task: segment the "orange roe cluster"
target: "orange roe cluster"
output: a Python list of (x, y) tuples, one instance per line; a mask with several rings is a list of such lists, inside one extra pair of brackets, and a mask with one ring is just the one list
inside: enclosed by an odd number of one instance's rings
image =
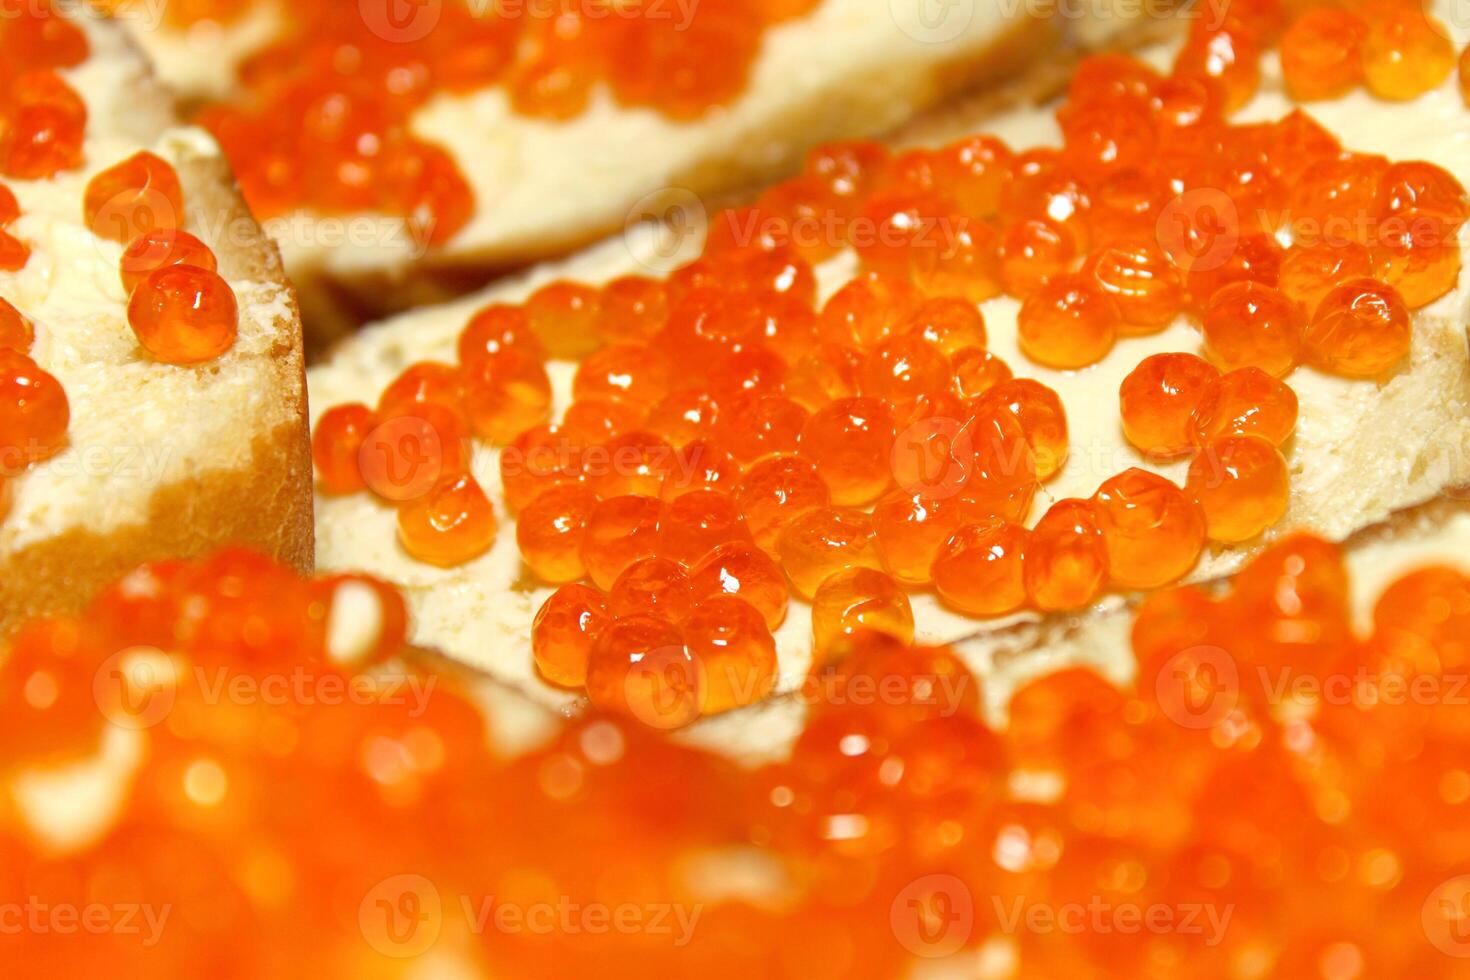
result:
[[(0, 876), (26, 907), (169, 908), (168, 925), (150, 937), (127, 930), (20, 928), (7, 941), (7, 964), (20, 975), (198, 976), (200, 968), (273, 976), (350, 976), (391, 957), (395, 972), (439, 964), (452, 937), (458, 967), (469, 975), (894, 978), (921, 960), (965, 969), (983, 955), (1011, 965), (997, 976), (1240, 977), (1335, 977), (1344, 963), (1366, 977), (1459, 977), (1466, 913), (1467, 728), (1460, 694), (1469, 662), (1470, 576), (1445, 565), (1412, 570), (1382, 591), (1365, 631), (1355, 629), (1342, 555), (1324, 540), (1296, 535), (1271, 546), (1228, 585), (1156, 592), (1132, 622), (1133, 682), (1121, 688), (1083, 666), (1046, 673), (1010, 692), (1003, 730), (981, 720), (985, 692), (957, 652), (859, 628), (828, 647), (801, 683), (806, 713), (787, 756), (747, 770), (612, 714), (588, 712), (518, 758), (500, 759), (486, 744), (487, 722), (456, 681), (403, 649), (407, 620), (394, 590), (360, 575), (305, 579), (245, 551), (142, 567), (75, 617), (34, 621), (12, 638), (0, 663), (0, 774), (7, 782), (98, 759), (103, 745), (126, 738), (140, 748), (114, 817), (88, 840), (59, 849), (15, 808), (0, 822)], [(711, 899), (690, 878), (699, 869), (742, 875), (742, 900)], [(661, 639), (671, 627), (635, 614), (618, 632)], [(243, 944), (221, 938), (250, 927), (264, 930)], [(687, 932), (655, 926), (679, 915)]]
[[(1454, 285), (1459, 249), (1434, 236), (1459, 228), (1469, 213), (1459, 181), (1436, 166), (1353, 154), (1301, 110), (1271, 123), (1231, 125), (1229, 87), (1246, 77), (1214, 68), (1251, 63), (1284, 26), (1267, 4), (1235, 5), (1204, 55), (1189, 47), (1169, 76), (1120, 55), (1087, 59), (1058, 113), (1064, 147), (1017, 150), (990, 136), (972, 136), (938, 149), (897, 152), (856, 140), (816, 147), (798, 176), (712, 219), (702, 256), (662, 280), (632, 275), (606, 283), (547, 282), (518, 305), (492, 304), (474, 315), (458, 337), (457, 362), (410, 365), (376, 406), (337, 406), (318, 422), (314, 447), (322, 490), (404, 500), (429, 492), (429, 481), (398, 495), (364, 474), (409, 471), (412, 452), (368, 436), (407, 404), (439, 434), (413, 443), (461, 447), (468, 436), (499, 446), (499, 483), (525, 568), (546, 587), (535, 662), (548, 682), (587, 690), (601, 709), (648, 714), (647, 700), (672, 706), (669, 727), (743, 701), (707, 692), (712, 659), (697, 652), (684, 624), (715, 591), (700, 586), (702, 572), (751, 609), (729, 605), (738, 621), (756, 623), (741, 684), (753, 697), (768, 691), (774, 669), (767, 633), (780, 625), (789, 592), (814, 603), (812, 646), (818, 655), (861, 628), (912, 638), (911, 590), (932, 588), (947, 605), (974, 616), (1083, 609), (1108, 589), (1156, 589), (1194, 569), (1206, 542), (1243, 543), (1279, 521), (1289, 504), (1287, 446), (1296, 427), (1297, 397), (1283, 379), (1301, 363), (1351, 378), (1380, 378), (1401, 363), (1410, 345), (1409, 313)], [(1159, 331), (1184, 314), (1200, 323), (1205, 357), (1177, 352), (1146, 358), (1120, 386), (1121, 429), (1150, 460), (1188, 460), (1183, 487), (1141, 468), (1104, 479), (1090, 499), (1062, 499), (1033, 515), (1034, 496), (1065, 467), (1070, 450), (1066, 408), (1055, 389), (1014, 373), (991, 349), (980, 303), (1003, 292), (1020, 299), (1018, 346), (1032, 362), (1079, 370), (1104, 358), (1119, 339)], [(483, 520), (445, 529), (465, 542), (462, 551), (409, 553), (445, 565), (483, 554), (494, 524)], [(850, 247), (861, 271), (829, 296), (819, 293), (815, 264)], [(546, 363), (576, 361), (570, 404), (554, 406)], [(1278, 244), (1275, 220), (1291, 220), (1292, 247)]]
[[(675, 120), (693, 120), (741, 94), (768, 25), (809, 13), (816, 0), (707, 0), (687, 9), (664, 3), (611, 4), (601, 0), (559, 0), (549, 3), (479, 4), (458, 0), (395, 9), (394, 4), (370, 3), (348, 17), (334, 0), (284, 4), (285, 34), (249, 57), (239, 69), (240, 97), (205, 110), (200, 119), (223, 144), (253, 211), (263, 219), (302, 209), (320, 213), (378, 212), (404, 216), (417, 239), (436, 245), (452, 238), (472, 217), (476, 202), (457, 162), (442, 148), (412, 135), (413, 114), (435, 95), (461, 96), (493, 86), (503, 89), (514, 111), (559, 122), (582, 114), (601, 85), (620, 106), (651, 108)], [(239, 13), (241, 0), (189, 4), (189, 19), (228, 20)]]
[(55, 11), (49, 0), (12, 5), (0, 26), (0, 50), (4, 55), (4, 67), (0, 71), (0, 175), (19, 180), (41, 180), (83, 164), (82, 144), (87, 115), (86, 105), (57, 72), (80, 65), (89, 55), (89, 45), (81, 29)]
[(142, 151), (96, 174), (84, 189), (83, 219), (96, 236), (126, 245), (120, 263), (121, 282), (129, 295), (126, 319), (144, 350), (153, 358), (167, 364), (192, 365), (216, 359), (233, 347), (238, 333), (239, 311), (233, 289), (217, 271), (216, 257), (205, 243), (181, 227), (185, 220), (183, 192), (174, 166), (151, 152)]

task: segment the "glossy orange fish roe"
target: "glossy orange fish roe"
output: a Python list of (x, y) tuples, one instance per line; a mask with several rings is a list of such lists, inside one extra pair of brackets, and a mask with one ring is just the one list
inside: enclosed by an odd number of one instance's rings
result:
[(824, 507), (808, 511), (788, 523), (779, 534), (776, 547), (778, 557), (795, 590), (805, 598), (811, 598), (824, 580), (835, 572), (854, 567), (880, 569), (882, 564), (876, 545), (874, 527), (870, 516), (858, 510)]
[(467, 421), (463, 408), (466, 379), (464, 371), (457, 366), (433, 361), (421, 361), (406, 367), (379, 395), (378, 412), (384, 415), (400, 415), (418, 411), (428, 404), (450, 413), (462, 422)]
[(1000, 615), (1020, 608), (1026, 600), (1023, 565), (1029, 534), (1025, 528), (1001, 519), (960, 527), (945, 543), (931, 569), (936, 589), (946, 602), (967, 613), (984, 616)]
[(212, 272), (217, 271), (216, 258), (207, 245), (190, 233), (174, 228), (155, 227), (135, 237), (125, 250), (120, 263), (121, 280), (125, 291), (131, 294), (135, 287), (156, 269), (172, 266), (192, 266)]
[(962, 398), (973, 399), (1013, 376), (1010, 368), (1002, 359), (990, 352), (978, 347), (970, 347), (957, 352), (952, 356), (951, 361), (956, 393)]
[(1117, 331), (1124, 336), (1152, 333), (1168, 325), (1180, 312), (1183, 306), (1183, 293), (1177, 272), (1157, 246), (1144, 239), (1125, 238), (1090, 254), (1082, 271), (1110, 297), (1119, 315)]
[(471, 369), (479, 359), (497, 355), (509, 349), (515, 349), (538, 360), (544, 360), (545, 352), (531, 328), (530, 318), (522, 307), (500, 304), (490, 304), (472, 315), (459, 335), (456, 346), (459, 362)]
[(1060, 277), (1043, 286), (1025, 301), (1018, 315), (1018, 339), (1022, 352), (1037, 363), (1060, 369), (1080, 368), (1098, 362), (1111, 350), (1117, 335), (1119, 315), (1109, 296), (1098, 286), (1085, 277), (1068, 275)]
[(1299, 305), (1308, 322), (1322, 299), (1338, 284), (1350, 279), (1371, 277), (1373, 273), (1372, 261), (1368, 249), (1356, 242), (1344, 241), (1294, 247), (1287, 251), (1280, 270), (1279, 290)]
[(1199, 396), (1190, 421), (1190, 437), (1195, 446), (1201, 446), (1221, 436), (1229, 434), (1247, 434), (1259, 436), (1278, 446), (1284, 445), (1294, 431), (1298, 415), (1298, 398), (1289, 386), (1257, 368), (1247, 367), (1221, 375), (1207, 383)]
[(958, 297), (972, 303), (981, 303), (1001, 292), (997, 232), (990, 224), (973, 220), (968, 215), (951, 214), (938, 220), (925, 247), (911, 247), (907, 274), (926, 295)]
[(716, 443), (701, 440), (690, 443), (673, 452), (671, 465), (667, 467), (660, 489), (660, 497), (665, 500), (672, 500), (686, 493), (701, 490), (717, 490), (728, 493), (734, 491), (742, 476), (741, 466), (734, 456), (727, 452)]
[(1245, 281), (1226, 285), (1212, 296), (1203, 314), (1202, 324), (1207, 354), (1223, 372), (1253, 365), (1279, 378), (1295, 368), (1301, 347), (1301, 315), (1290, 300), (1278, 290), (1256, 282)]
[(658, 554), (660, 525), (665, 516), (666, 506), (657, 497), (623, 496), (599, 501), (588, 518), (582, 542), (581, 557), (589, 576), (600, 589), (610, 589), (620, 574), (634, 562)]
[(593, 643), (610, 620), (605, 595), (588, 586), (574, 583), (561, 586), (538, 610), (531, 631), (533, 655), (538, 672), (550, 682), (564, 687), (579, 688), (585, 684), (588, 660)]
[(682, 627), (689, 653), (696, 663), (701, 689), (701, 713), (708, 715), (755, 703), (767, 697), (774, 686), (778, 664), (774, 640), (760, 611), (736, 595), (713, 595), (699, 600)]
[[(1251, 282), (1274, 288), (1278, 283), (1283, 250), (1274, 237), (1260, 232), (1243, 234), (1233, 241), (1226, 236), (1224, 242), (1231, 242), (1228, 253), (1222, 262), (1216, 254), (1206, 260), (1193, 263), (1185, 274), (1186, 293), (1192, 310), (1201, 313), (1224, 286), (1241, 282)], [(1310, 236), (1303, 234), (1303, 241)]]
[(175, 265), (153, 270), (133, 291), (127, 309), (128, 322), (143, 348), (156, 359), (171, 364), (195, 364), (218, 358), (233, 347), (238, 331), (238, 307), (232, 288), (213, 271), (193, 266)]
[(24, 72), (10, 79), (0, 113), (6, 125), (4, 138), (0, 140), (0, 174), (22, 180), (48, 179), (61, 171), (79, 168), (83, 162), (83, 139), (87, 116), (86, 105), (60, 76), (53, 71), (37, 66), (37, 70)]
[(70, 412), (69, 401), (59, 381), (25, 354), (11, 348), (0, 348), (0, 458), (0, 473), (16, 474), (31, 464), (53, 457), (66, 446)]
[(1381, 98), (1393, 100), (1413, 99), (1436, 87), (1449, 77), (1455, 66), (1455, 53), (1444, 26), (1416, 5), (1382, 5), (1371, 10), (1367, 16), (1368, 29), (1362, 44), (1362, 61), (1365, 83), (1370, 92)]
[(786, 389), (789, 396), (810, 411), (814, 411), (837, 399), (855, 396), (858, 392), (858, 380), (862, 362), (862, 353), (854, 347), (832, 344), (821, 344), (795, 364), (787, 378)]
[(1024, 549), (1023, 576), (1027, 599), (1038, 609), (1053, 611), (1081, 609), (1095, 599), (1107, 584), (1109, 571), (1107, 550), (1091, 501), (1064, 498), (1052, 505), (1032, 529)]
[(769, 629), (775, 630), (786, 617), (789, 593), (784, 573), (769, 555), (752, 544), (736, 542), (717, 546), (691, 569), (690, 578), (696, 603), (718, 595), (731, 595), (739, 598), (757, 610)]
[(679, 387), (672, 391), (651, 408), (644, 422), (644, 428), (663, 437), (672, 444), (683, 445), (712, 435), (719, 413), (719, 404), (712, 394), (695, 387)]
[(1304, 334), (1304, 353), (1309, 363), (1324, 370), (1352, 377), (1374, 377), (1392, 368), (1408, 354), (1411, 340), (1411, 326), (1408, 311), (1394, 288), (1372, 279), (1354, 279), (1337, 286), (1322, 300)]
[(1280, 41), (1281, 68), (1290, 96), (1297, 101), (1337, 98), (1362, 82), (1364, 73), (1360, 50), (1368, 28), (1361, 18), (1349, 11), (1324, 8), (1308, 10), (1294, 20)]
[(1208, 386), (1220, 376), (1220, 372), (1202, 358), (1186, 353), (1155, 354), (1145, 359), (1125, 378), (1120, 387), (1120, 408), (1123, 430), (1128, 441), (1145, 454), (1161, 457), (1177, 456), (1192, 451), (1194, 412)]
[(546, 489), (521, 511), (516, 522), (516, 539), (522, 559), (535, 575), (547, 583), (558, 584), (573, 582), (583, 577), (587, 572), (581, 556), (583, 536), (589, 519), (597, 503), (597, 495), (583, 486), (576, 484)]
[(683, 632), (676, 626), (652, 615), (638, 615), (614, 620), (601, 630), (591, 649), (587, 668), (586, 685), (590, 702), (600, 710), (629, 716), (653, 728), (670, 729), (686, 726), (700, 715), (703, 698), (703, 678), (701, 668), (686, 646)]
[(911, 334), (888, 338), (867, 354), (859, 384), (865, 396), (885, 401), (898, 419), (907, 419), (922, 396), (949, 388), (951, 376), (950, 363), (941, 350), (934, 344)]
[(547, 420), (551, 410), (552, 395), (550, 381), (543, 364), (518, 348), (510, 348), (493, 355), (481, 356), (468, 363), (459, 377), (462, 387), (461, 405), (476, 435), (494, 444), (507, 445), (520, 433)]
[(725, 398), (725, 411), (715, 428), (716, 436), (740, 464), (751, 464), (772, 456), (793, 454), (799, 450), (801, 435), (810, 419), (807, 410), (791, 399), (779, 396), (746, 396)]
[(671, 367), (656, 353), (640, 346), (615, 344), (603, 347), (590, 355), (580, 363), (573, 381), (573, 398), (614, 397), (649, 408), (668, 393)]
[(540, 425), (524, 430), (501, 454), (499, 464), (503, 492), (508, 509), (513, 513), (520, 511), (546, 489), (583, 481), (583, 446), (572, 439), (563, 428), (552, 425)]
[(662, 496), (666, 480), (674, 471), (676, 456), (671, 446), (659, 437), (642, 431), (633, 431), (614, 436), (601, 446), (589, 451), (585, 460), (588, 484), (603, 498), (632, 494), (651, 497)]
[[(30, 257), (30, 247), (6, 231), (0, 231), (0, 270), (15, 271), (25, 267)], [(0, 226), (7, 226), (20, 215), (19, 205), (12, 191), (7, 187), (0, 185)]]
[(29, 260), (31, 252), (30, 247), (6, 231), (0, 231), (0, 270), (9, 271), (17, 271), (25, 267)]
[(360, 491), (366, 488), (359, 460), (361, 449), (369, 434), (377, 424), (377, 418), (371, 409), (358, 402), (331, 407), (318, 420), (313, 434), (312, 453), (320, 487), (326, 492), (334, 494), (347, 494)]
[(1389, 216), (1380, 224), (1377, 240), (1370, 246), (1375, 268), (1375, 276), (1394, 288), (1409, 309), (1418, 309), (1449, 293), (1458, 283), (1462, 264), (1458, 226), (1434, 215), (1410, 212), (1404, 215)]
[(1038, 487), (1035, 455), (1021, 425), (1010, 411), (987, 406), (977, 406), (975, 413), (964, 425), (964, 444), (974, 455), (966, 471), (966, 478), (960, 489), (961, 495), (987, 513), (1017, 522), (1024, 521)]
[(999, 247), (1001, 281), (1007, 293), (1022, 298), (1030, 297), (1048, 282), (1066, 273), (1077, 257), (1078, 247), (1071, 234), (1062, 226), (1048, 218), (1022, 218), (1007, 226), (1003, 232)]
[(468, 433), (460, 417), (441, 404), (426, 402), (376, 414), (377, 424), (368, 433), (359, 452), (359, 467), (368, 488), (385, 501), (400, 502), (422, 496), (444, 475), (468, 472), (471, 450)]
[(688, 573), (682, 565), (666, 558), (651, 557), (638, 560), (626, 568), (608, 592), (608, 605), (610, 613), (616, 618), (635, 615), (654, 616), (669, 622), (682, 622), (692, 612), (694, 596)]
[(830, 494), (814, 463), (802, 457), (777, 457), (757, 463), (743, 476), (735, 493), (736, 500), (756, 544), (769, 553), (774, 552), (781, 530), (803, 514), (830, 505)]
[(951, 297), (940, 297), (927, 300), (918, 306), (899, 327), (901, 334), (912, 334), (935, 346), (947, 357), (962, 349), (973, 347), (985, 347), (987, 338), (983, 316), (973, 303)]
[(820, 655), (841, 638), (860, 630), (873, 630), (891, 635), (905, 643), (913, 641), (914, 622), (908, 596), (893, 578), (884, 572), (864, 567), (852, 567), (832, 574), (821, 583), (812, 599), (812, 616), (815, 651)]
[(597, 326), (602, 339), (609, 344), (632, 343), (645, 343), (653, 337), (668, 312), (668, 299), (666, 287), (663, 281), (641, 276), (624, 276), (603, 285), (599, 299)]
[(568, 438), (585, 446), (595, 445), (638, 430), (644, 413), (638, 406), (615, 399), (603, 398), (588, 398), (575, 401), (563, 413), (561, 428)]
[(1289, 495), (1289, 476), (1285, 459), (1271, 442), (1253, 435), (1226, 435), (1205, 444), (1190, 465), (1185, 489), (1197, 500), (1206, 520), (1208, 536), (1213, 540), (1232, 543), (1251, 539), (1278, 521), (1285, 512)]
[(958, 496), (934, 496), (895, 490), (875, 503), (871, 516), (878, 550), (884, 567), (896, 580), (907, 585), (923, 585), (932, 581), (932, 566), (942, 547), (958, 527), (987, 517), (980, 507)]
[(600, 300), (599, 292), (591, 286), (565, 281), (557, 281), (541, 287), (528, 297), (524, 305), (532, 332), (550, 357), (577, 360), (595, 351), (600, 344), (598, 327)]
[(1004, 412), (1015, 418), (1032, 450), (1036, 478), (1045, 481), (1060, 472), (1069, 455), (1069, 437), (1065, 410), (1056, 391), (1032, 379), (1021, 378), (1001, 381), (984, 392), (974, 403), (974, 412), (986, 414)]
[(1091, 501), (1107, 548), (1111, 583), (1124, 588), (1155, 588), (1179, 578), (1195, 565), (1205, 540), (1205, 517), (1193, 498), (1165, 478), (1134, 467), (1104, 481)]
[(34, 340), (34, 329), (29, 320), (7, 301), (0, 299), (0, 349), (8, 349), (29, 354)]
[(1190, 37), (1175, 59), (1174, 70), (1176, 75), (1195, 75), (1213, 79), (1218, 83), (1224, 98), (1224, 108), (1229, 111), (1239, 108), (1251, 99), (1259, 85), (1259, 65), (1260, 51), (1258, 41), (1248, 33), (1238, 28), (1223, 27), (1211, 30), (1206, 18), (1192, 21)]
[(752, 538), (733, 496), (722, 492), (710, 490), (684, 494), (669, 504), (662, 517), (659, 529), (658, 554), (679, 562), (686, 567), (692, 567), (721, 545), (749, 542)]
[(800, 453), (814, 463), (830, 491), (833, 502), (840, 506), (859, 505), (873, 501), (889, 487), (893, 477), (889, 456), (896, 436), (895, 422), (891, 409), (879, 399), (866, 397), (840, 399), (817, 411), (807, 421), (801, 433)]
[(443, 567), (460, 565), (482, 555), (493, 545), (498, 525), (492, 503), (470, 474), (450, 472), (445, 475), (423, 496), (404, 502), (398, 510), (399, 539), (406, 551), (416, 559)]
[(184, 222), (183, 197), (177, 174), (169, 163), (151, 152), (142, 151), (93, 177), (86, 187), (83, 203), (84, 220), (98, 237), (129, 244), (138, 236), (157, 229), (176, 229)]
[(823, 306), (818, 326), (819, 336), (829, 342), (862, 348), (871, 347), (896, 332), (922, 302), (916, 290), (905, 280), (874, 273), (859, 276), (842, 287)]

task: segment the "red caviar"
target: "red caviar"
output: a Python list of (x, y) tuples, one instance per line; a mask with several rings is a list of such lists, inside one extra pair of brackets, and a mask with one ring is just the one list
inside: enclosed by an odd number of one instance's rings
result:
[(232, 288), (213, 271), (189, 265), (171, 265), (151, 271), (134, 289), (128, 307), (128, 321), (143, 348), (161, 362), (176, 364), (194, 364), (214, 359), (229, 351), (234, 344), (238, 330), (238, 308)]
[(130, 294), (149, 274), (158, 269), (171, 266), (190, 266), (213, 272), (217, 271), (216, 257), (207, 245), (192, 234), (175, 228), (156, 227), (140, 234), (132, 240), (124, 252), (120, 264), (121, 280), (125, 291)]
[(400, 505), (398, 516), (399, 538), (405, 550), (418, 560), (445, 567), (462, 564), (485, 553), (494, 542), (497, 524), (492, 504), (471, 475), (447, 473), (425, 494)]
[(176, 230), (184, 221), (182, 192), (176, 172), (170, 164), (151, 152), (142, 151), (93, 177), (87, 186), (83, 202), (84, 219), (93, 232), (100, 237), (131, 244), (138, 236), (157, 230)]
[(25, 354), (11, 348), (0, 348), (0, 456), (0, 472), (12, 474), (22, 471), (29, 465), (51, 458), (66, 446), (70, 412), (67, 396), (55, 377), (40, 367)]

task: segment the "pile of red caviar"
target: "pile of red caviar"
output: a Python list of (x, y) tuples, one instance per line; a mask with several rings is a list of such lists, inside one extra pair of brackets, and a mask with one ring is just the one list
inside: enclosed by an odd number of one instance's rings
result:
[[(87, 42), (79, 28), (57, 15), (44, 0), (7, 13), (0, 25), (0, 52), (5, 55), (0, 75), (0, 175), (19, 180), (44, 179), (81, 164), (81, 142), (86, 119), (86, 107), (55, 71), (80, 64), (88, 54)], [(36, 333), (32, 322), (11, 303), (0, 297), (0, 519), (8, 512), (12, 498), (8, 480), (63, 449), (71, 411), (61, 384), (30, 357)], [(31, 247), (7, 231), (0, 231), (0, 271), (13, 272), (24, 268), (30, 259)], [(8, 226), (20, 216), (20, 207), (11, 189), (0, 184), (0, 226)]]
[[(404, 605), (389, 586), (357, 575), (307, 581), (247, 552), (143, 567), (103, 595), (80, 617), (36, 621), (13, 638), (0, 662), (0, 777), (8, 787), (94, 756), (102, 744), (142, 743), (117, 816), (97, 839), (57, 851), (15, 809), (0, 811), (0, 880), (8, 897), (7, 964), (13, 975), (210, 976), (394, 976), (455, 962), (466, 975), (882, 978), (904, 975), (917, 959), (1002, 952), (1000, 977), (1459, 977), (1466, 952), (1470, 725), (1460, 691), (1469, 666), (1470, 577), (1438, 566), (1410, 573), (1382, 592), (1366, 635), (1350, 625), (1347, 574), (1334, 546), (1302, 535), (1274, 545), (1222, 592), (1189, 588), (1152, 595), (1132, 627), (1139, 668), (1133, 689), (1118, 689), (1084, 667), (1044, 675), (1016, 692), (1002, 733), (980, 722), (980, 686), (950, 648), (916, 647), (865, 629), (832, 646), (801, 689), (808, 715), (788, 759), (749, 772), (606, 714), (570, 721), (546, 746), (508, 762), (486, 750), (484, 720), (452, 677), (403, 650)], [(341, 623), (371, 624), (344, 646)]]
[[(171, 165), (152, 153), (141, 152), (93, 176), (85, 190), (80, 217), (96, 236), (128, 244), (121, 263), (122, 282), (129, 293), (128, 321), (145, 350), (158, 360), (179, 365), (214, 359), (234, 345), (238, 315), (233, 290), (215, 272), (215, 257), (201, 241), (178, 228), (184, 217), (180, 183)], [(86, 119), (85, 106), (53, 69), (73, 67), (87, 58), (88, 46), (80, 29), (40, 2), (10, 13), (0, 25), (0, 47), (7, 59), (1, 83), (10, 93), (0, 100), (0, 174), (21, 179), (45, 179), (82, 164), (81, 145)], [(0, 518), (10, 507), (9, 479), (66, 448), (70, 404), (60, 382), (30, 358), (36, 330), (27, 315), (0, 297)], [(7, 231), (0, 231), (0, 269), (13, 272), (26, 267), (32, 249)], [(0, 227), (21, 216), (14, 192), (0, 184)]]
[[(670, 726), (763, 696), (775, 677), (771, 638), (792, 590), (812, 602), (815, 651), (864, 626), (911, 640), (914, 628), (907, 590), (933, 588), (948, 605), (975, 616), (1084, 608), (1108, 588), (1155, 589), (1191, 571), (1206, 543), (1251, 541), (1282, 518), (1290, 498), (1285, 446), (1296, 427), (1297, 398), (1285, 379), (1300, 364), (1351, 378), (1380, 379), (1409, 354), (1410, 312), (1454, 288), (1461, 263), (1456, 234), (1470, 211), (1460, 182), (1436, 166), (1350, 152), (1302, 109), (1273, 122), (1232, 125), (1225, 114), (1253, 93), (1256, 50), (1229, 65), (1198, 53), (1231, 38), (1273, 42), (1285, 22), (1269, 3), (1233, 4), (1217, 34), (1198, 18), (1171, 75), (1118, 55), (1084, 61), (1058, 114), (1065, 145), (1017, 151), (989, 135), (895, 155), (873, 142), (818, 147), (799, 176), (714, 219), (703, 256), (663, 281), (630, 275), (599, 287), (558, 280), (521, 303), (481, 309), (460, 334), (457, 362), (410, 365), (377, 404), (333, 407), (316, 426), (314, 450), (323, 490), (335, 494), (369, 489), (398, 504), (400, 539), (411, 556), (446, 566), (485, 554), (497, 534), (492, 501), (468, 471), (473, 438), (501, 446), (500, 479), (526, 568), (557, 591), (541, 609), (532, 638), (537, 668), (550, 683), (586, 690), (596, 706), (649, 719), (656, 701)], [(1082, 369), (1103, 358), (1120, 338), (1157, 332), (1184, 314), (1200, 327), (1203, 355), (1182, 351), (1145, 358), (1120, 386), (1121, 429), (1151, 460), (1190, 459), (1184, 487), (1138, 467), (1105, 479), (1090, 499), (1061, 499), (1036, 517), (1031, 502), (1069, 456), (1067, 414), (1057, 390), (1020, 376), (989, 350), (980, 302), (1003, 293), (1019, 299), (1019, 345), (1029, 359), (1053, 369)], [(821, 305), (813, 265), (851, 246), (863, 270)], [(570, 407), (554, 422), (546, 360), (578, 360)], [(382, 473), (410, 472), (427, 441), (441, 446), (435, 480), (387, 487)]]
[[(694, 5), (652, 0), (632, 4), (579, 0), (489, 5), (450, 0), (395, 11), (392, 4), (366, 4), (345, 14), (339, 2), (281, 3), (285, 34), (249, 58), (239, 71), (240, 94), (200, 117), (223, 143), (255, 214), (267, 218), (301, 208), (321, 213), (379, 212), (404, 216), (429, 243), (445, 242), (469, 220), (476, 204), (457, 160), (411, 134), (411, 115), (433, 97), (501, 86), (515, 112), (556, 122), (582, 115), (597, 85), (606, 84), (619, 105), (650, 108), (676, 120), (691, 120), (740, 96), (768, 25), (809, 13), (816, 0), (704, 0)], [(230, 20), (244, 9), (241, 1), (174, 3), (175, 21)]]
[(180, 227), (185, 219), (183, 195), (177, 174), (168, 162), (148, 151), (141, 151), (94, 176), (87, 185), (83, 204), (84, 218), (95, 235), (127, 245), (119, 265), (122, 283), (129, 296), (127, 319), (139, 342), (152, 358), (165, 363), (184, 365), (211, 361), (231, 349), (238, 333), (238, 307), (232, 288), (217, 272), (217, 259), (206, 244)]

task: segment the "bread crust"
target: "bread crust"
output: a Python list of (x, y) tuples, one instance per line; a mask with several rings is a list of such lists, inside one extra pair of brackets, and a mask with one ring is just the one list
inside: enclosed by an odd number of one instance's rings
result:
[[(224, 278), (267, 285), (284, 300), (283, 311), (270, 325), (271, 343), (261, 352), (248, 355), (231, 368), (248, 374), (253, 393), (265, 395), (242, 409), (239, 444), (182, 447), (194, 463), (188, 476), (120, 487), (107, 480), (95, 480), (98, 510), (112, 503), (118, 493), (143, 495), (134, 509), (145, 517), (104, 530), (79, 523), (55, 535), (0, 553), (0, 636), (31, 616), (79, 609), (100, 589), (140, 563), (168, 557), (194, 557), (233, 543), (255, 548), (307, 573), (314, 568), (314, 538), (304, 356), (298, 308), (276, 247), (254, 222), (221, 155), (189, 155), (175, 164), (185, 193), (188, 226), (211, 245)], [(189, 412), (188, 405), (162, 406), (165, 411)], [(104, 23), (93, 29), (117, 30)]]

